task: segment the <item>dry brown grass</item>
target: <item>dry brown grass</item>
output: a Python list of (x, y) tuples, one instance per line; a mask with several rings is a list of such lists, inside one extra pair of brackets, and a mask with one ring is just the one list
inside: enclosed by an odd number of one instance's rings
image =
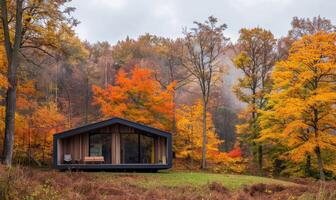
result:
[(21, 199), (31, 200), (38, 199), (48, 200), (59, 199), (77, 199), (81, 200), (98, 199), (123, 199), (127, 200), (142, 199), (175, 199), (179, 200), (190, 199), (268, 199), (297, 199), (301, 198), (322, 199), (332, 200), (334, 190), (336, 187), (336, 183), (329, 183), (324, 185), (322, 193), (318, 182), (300, 185), (287, 187), (279, 185), (256, 184), (251, 186), (246, 186), (237, 190), (230, 190), (218, 182), (212, 182), (198, 187), (191, 185), (175, 187), (170, 187), (158, 185), (150, 188), (137, 184), (137, 179), (146, 177), (125, 174), (112, 176), (105, 180), (102, 176), (96, 173), (80, 172), (60, 172), (52, 170), (48, 170), (34, 169), (26, 167), (14, 167), (10, 169), (0, 166), (0, 199), (8, 199), (12, 200)]

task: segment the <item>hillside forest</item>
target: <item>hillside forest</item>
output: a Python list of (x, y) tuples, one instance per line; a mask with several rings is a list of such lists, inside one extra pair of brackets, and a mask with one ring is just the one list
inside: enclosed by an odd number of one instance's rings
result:
[(336, 28), (329, 19), (318, 16), (311, 18), (293, 17), (287, 35), (277, 38), (269, 30), (259, 27), (240, 29), (238, 40), (231, 40), (225, 32), (229, 27), (214, 15), (181, 30), (181, 38), (166, 38), (148, 33), (135, 38), (126, 38), (114, 44), (104, 41), (93, 43), (81, 40), (75, 33), (74, 27), (79, 23), (72, 15), (76, 8), (67, 7), (68, 0), (50, 1), (16, 0), (12, 1), (1, 1), (0, 94), (0, 147), (3, 165), (51, 166), (53, 134), (66, 130), (113, 117), (124, 118), (171, 132), (173, 136), (174, 165), (186, 169), (204, 169), (217, 172), (256, 174), (264, 176), (311, 177), (323, 180), (336, 178), (336, 46)]

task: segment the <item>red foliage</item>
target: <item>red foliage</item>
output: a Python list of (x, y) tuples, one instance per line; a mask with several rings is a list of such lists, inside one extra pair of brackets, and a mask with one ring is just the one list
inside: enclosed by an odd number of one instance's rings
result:
[(231, 158), (235, 158), (243, 156), (242, 155), (242, 153), (240, 147), (236, 147), (229, 152), (228, 153), (227, 155)]

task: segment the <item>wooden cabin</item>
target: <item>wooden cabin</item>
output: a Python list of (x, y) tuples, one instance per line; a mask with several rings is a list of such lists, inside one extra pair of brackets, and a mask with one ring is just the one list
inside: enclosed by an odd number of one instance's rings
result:
[(172, 137), (170, 133), (141, 124), (118, 118), (113, 118), (108, 120), (91, 124), (63, 132), (55, 134), (53, 140), (53, 163), (55, 168), (60, 170), (69, 169), (114, 170), (154, 170), (167, 169), (172, 167)]

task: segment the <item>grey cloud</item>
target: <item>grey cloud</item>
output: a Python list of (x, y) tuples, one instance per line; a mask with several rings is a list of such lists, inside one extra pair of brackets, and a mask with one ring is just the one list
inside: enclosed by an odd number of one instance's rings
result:
[(336, 6), (336, 1), (332, 0), (206, 0), (141, 0), (90, 0), (86, 1), (74, 0), (70, 5), (78, 8), (73, 15), (82, 22), (76, 27), (76, 31), (81, 39), (85, 39), (92, 42), (101, 41), (107, 41), (114, 43), (127, 37), (136, 38), (141, 34), (148, 33), (174, 38), (182, 36), (182, 28), (186, 26), (191, 27), (193, 21), (204, 21), (208, 16), (213, 15), (220, 19), (221, 24), (225, 22), (228, 26), (226, 34), (234, 40), (237, 39), (239, 29), (243, 27), (252, 27), (259, 26), (271, 30), (278, 37), (285, 35), (290, 27), (290, 22), (293, 16), (306, 17), (313, 17), (319, 15), (330, 19), (335, 23), (336, 19), (334, 13)]

